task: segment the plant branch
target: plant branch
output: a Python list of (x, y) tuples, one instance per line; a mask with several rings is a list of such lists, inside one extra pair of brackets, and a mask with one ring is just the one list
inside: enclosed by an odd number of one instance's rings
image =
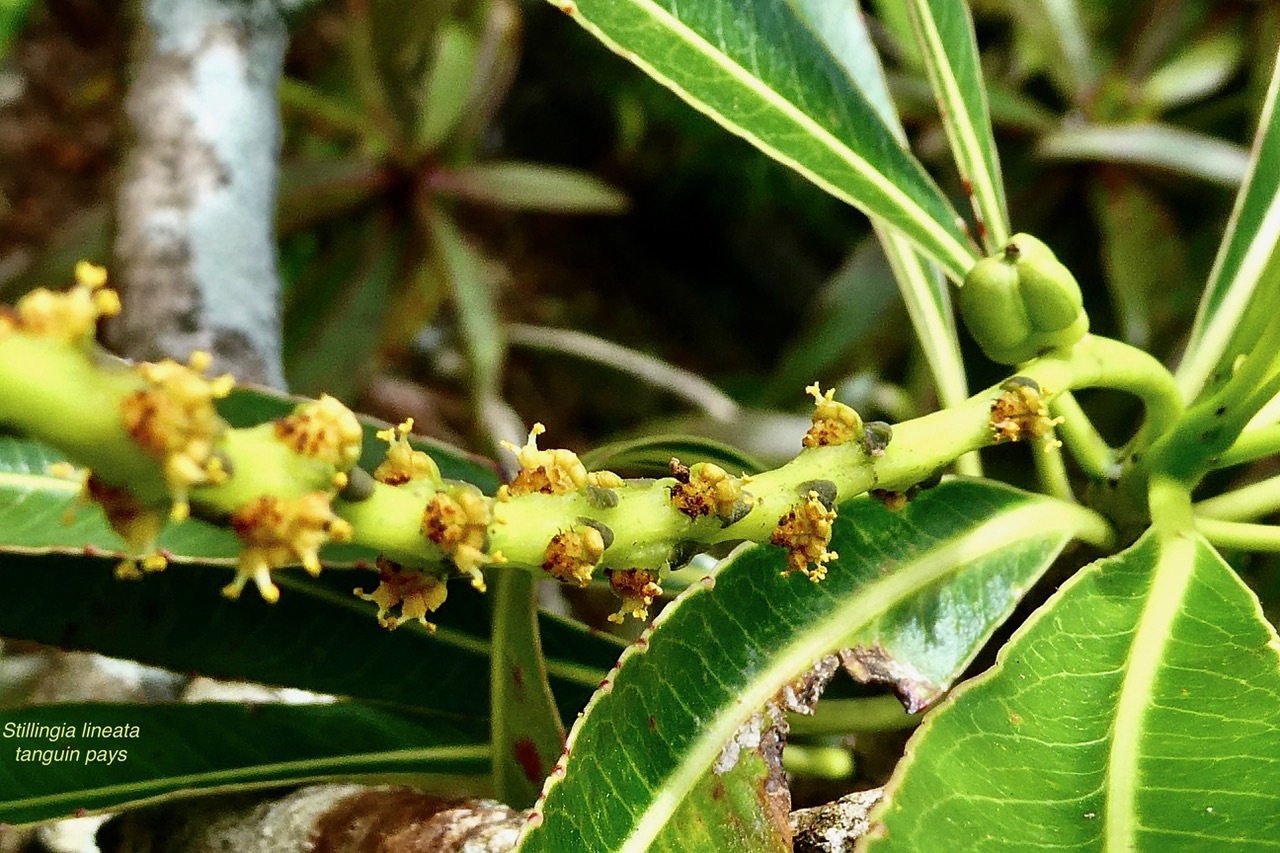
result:
[(887, 695), (861, 699), (833, 699), (820, 701), (816, 706), (812, 715), (793, 714), (788, 717), (791, 736), (801, 736), (845, 735), (855, 733), (894, 731), (913, 728), (924, 714), (907, 714), (898, 697)]
[(1276, 476), (1202, 501), (1194, 505), (1196, 513), (1200, 517), (1231, 521), (1240, 521), (1263, 516), (1280, 510), (1280, 476)]
[(1229, 521), (1199, 517), (1196, 521), (1196, 528), (1208, 541), (1217, 547), (1259, 552), (1280, 552), (1280, 526)]
[[(188, 498), (196, 515), (232, 526), (247, 544), (233, 593), (252, 579), (270, 600), (276, 594), (268, 570), (296, 562), (318, 571), (316, 551), (326, 539), (348, 537), (399, 564), (440, 572), (446, 559), (480, 586), (479, 568), (491, 564), (547, 572), (561, 580), (585, 584), (600, 565), (659, 570), (676, 561), (689, 542), (772, 541), (794, 551), (796, 570), (822, 572), (805, 520), (822, 514), (816, 494), (833, 505), (872, 489), (902, 492), (929, 479), (960, 455), (1001, 441), (1041, 439), (1049, 429), (1047, 405), (1065, 389), (1104, 386), (1136, 393), (1156, 423), (1174, 420), (1181, 406), (1170, 376), (1151, 356), (1109, 339), (1094, 337), (1026, 364), (1020, 372), (1023, 382), (992, 387), (956, 406), (899, 424), (864, 429), (855, 411), (820, 397), (808, 446), (782, 467), (740, 480), (712, 466), (657, 481), (624, 481), (607, 472), (590, 477), (572, 452), (539, 449), (532, 439), (517, 455), (522, 469), (512, 485), (490, 499), (468, 484), (444, 482), (430, 459), (388, 432), (391, 448), (375, 479), (355, 468), (361, 434), (353, 416), (330, 397), (304, 404), (288, 419), (247, 429), (230, 429), (217, 418), (211, 402), (227, 385), (177, 364), (112, 369), (98, 364), (86, 332), (57, 334), (63, 316), (97, 292), (83, 285), (61, 297), (42, 291), (0, 318), (0, 422), (51, 444), (92, 469), (98, 498), (135, 550), (148, 548), (172, 503), (179, 518)], [(438, 605), (444, 596), (428, 584), (409, 590), (416, 597), (415, 614)]]
[(1063, 419), (1058, 431), (1065, 445), (1087, 475), (1096, 480), (1110, 480), (1120, 475), (1116, 451), (1110, 447), (1098, 432), (1087, 415), (1083, 410), (1073, 394), (1065, 392), (1057, 397), (1051, 407), (1052, 414)]
[(116, 201), (116, 233), (113, 250), (122, 298), (130, 310), (105, 330), (118, 353), (134, 359), (183, 358), (194, 349), (210, 351), (219, 367), (247, 380), (283, 386), (274, 231), (276, 180), (280, 130), (276, 93), (287, 37), (285, 12), (306, 2), (203, 0), (135, 0), (136, 34), (124, 119), (132, 139), (123, 162)]
[(1236, 440), (1227, 451), (1222, 454), (1214, 464), (1214, 468), (1223, 468), (1251, 462), (1280, 452), (1280, 424), (1273, 425), (1245, 431)]

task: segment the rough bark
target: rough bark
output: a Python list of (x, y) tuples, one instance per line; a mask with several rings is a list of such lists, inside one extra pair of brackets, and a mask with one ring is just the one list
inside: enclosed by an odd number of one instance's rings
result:
[(273, 227), (280, 126), (276, 94), (287, 37), (285, 15), (304, 0), (136, 0), (131, 75), (124, 111), (128, 140), (117, 195), (113, 285), (120, 289), (126, 310), (108, 329), (107, 340), (123, 356), (148, 359), (170, 357), (184, 361), (193, 349), (212, 352), (217, 369), (231, 371), (243, 380), (282, 386), (279, 292)]

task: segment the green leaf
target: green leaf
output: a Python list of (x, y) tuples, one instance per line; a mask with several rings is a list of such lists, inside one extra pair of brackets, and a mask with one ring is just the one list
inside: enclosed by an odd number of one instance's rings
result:
[[(67, 462), (64, 456), (36, 442), (0, 434), (0, 551), (36, 554), (55, 553), (115, 554), (124, 558), (124, 542), (108, 525), (101, 509), (80, 499), (81, 481), (52, 475), (49, 466)], [(159, 538), (158, 547), (169, 552), (176, 563), (196, 561), (223, 561), (229, 565), (241, 549), (240, 542), (231, 531), (196, 519), (189, 519), (179, 524), (168, 526)]]
[(1154, 123), (1134, 123), (1110, 125), (1088, 125), (1064, 128), (1043, 138), (1036, 149), (1041, 156), (1052, 160), (1125, 163), (1166, 170), (1218, 184), (1235, 187), (1245, 175), (1249, 160), (1247, 151), (1238, 145), (1188, 130)]
[(530, 573), (521, 571), (492, 572), (493, 639), (490, 673), (491, 697), (491, 738), (495, 794), (500, 801), (518, 808), (528, 807), (537, 799), (544, 780), (559, 757), (565, 736), (548, 678), (539, 635), (536, 594), (538, 579)]
[(590, 470), (608, 469), (635, 476), (670, 476), (669, 460), (674, 456), (689, 465), (699, 462), (713, 462), (736, 476), (740, 473), (752, 474), (764, 471), (766, 467), (746, 453), (726, 443), (692, 435), (666, 434), (615, 442), (596, 447), (580, 456), (583, 462)]
[(437, 29), (435, 53), (430, 70), (426, 77), (424, 99), (418, 118), (415, 142), (422, 151), (433, 151), (443, 144), (462, 118), (471, 93), (479, 48), (474, 34), (457, 21), (444, 21)]
[[(993, 125), (1037, 136), (1058, 127), (1058, 117), (1036, 101), (999, 80), (988, 80), (986, 94)], [(932, 89), (927, 79), (898, 73), (888, 75), (889, 86), (903, 115), (911, 120), (937, 119), (936, 102), (932, 94)]]
[(640, 68), (717, 121), (836, 196), (899, 229), (955, 279), (961, 279), (975, 259), (951, 207), (921, 165), (899, 145), (879, 114), (790, 6), (768, 0), (695, 0), (686, 4), (670, 0), (559, 0), (558, 5), (609, 47), (634, 61)]
[(1110, 173), (1092, 184), (1091, 199), (1101, 236), (1103, 265), (1109, 290), (1123, 336), (1128, 343), (1144, 348), (1164, 337), (1159, 334), (1178, 313), (1170, 298), (1175, 284), (1182, 278), (1186, 253), (1178, 222), (1161, 198), (1138, 182), (1123, 174)]
[(278, 235), (285, 236), (350, 213), (369, 204), (386, 187), (387, 175), (376, 163), (358, 155), (343, 158), (299, 160), (282, 163), (275, 223)]
[(1272, 793), (1280, 787), (1280, 672), (1276, 634), (1263, 616), (1256, 598), (1208, 544), (1197, 536), (1161, 538), (1151, 532), (1132, 549), (1082, 570), (1018, 630), (991, 670), (951, 694), (917, 732), (887, 791), (887, 804), (878, 811), (882, 838), (866, 845), (868, 851), (944, 849), (980, 845), (985, 849), (1028, 849), (1142, 851), (1275, 849), (1280, 819)]
[(783, 736), (778, 726), (783, 715), (780, 708), (773, 706), (748, 720), (735, 734), (712, 768), (703, 774), (680, 804), (673, 818), (649, 849), (666, 853), (686, 853), (690, 851), (740, 851), (744, 853), (791, 853), (790, 794), (782, 763)]
[[(373, 589), (377, 576), (365, 572), (329, 571), (314, 579), (300, 572), (275, 574), (283, 594), (276, 606), (248, 596), (234, 603), (219, 595), (229, 571), (201, 564), (178, 565), (134, 583), (115, 580), (110, 561), (54, 556), (46, 557), (0, 554), (0, 600), (23, 603), (20, 607), (0, 607), (0, 635), (130, 659), (178, 671), (292, 687), (438, 712), (462, 718), (486, 719), (489, 713), (489, 621), (487, 601), (463, 582), (450, 584), (450, 599), (436, 615), (439, 630), (430, 634), (414, 621), (389, 632), (376, 625), (373, 606), (354, 597), (353, 588)], [(544, 614), (540, 618), (547, 668), (562, 714), (576, 715), (619, 653), (621, 643), (566, 620)]]
[(841, 554), (820, 584), (796, 575), (782, 577), (783, 551), (767, 546), (745, 547), (722, 563), (715, 576), (691, 587), (620, 660), (620, 665), (572, 731), (563, 778), (548, 785), (539, 809), (542, 821), (530, 823), (521, 851), (605, 850), (627, 853), (649, 850), (672, 823), (682, 800), (693, 790), (737, 728), (790, 681), (831, 650), (854, 646), (869, 670), (873, 660), (893, 675), (898, 689), (916, 705), (928, 703), (956, 678), (994, 629), (1073, 535), (1106, 536), (1097, 517), (1080, 508), (981, 481), (957, 480), (926, 492), (897, 514), (866, 498), (841, 505), (831, 547)]
[(431, 181), (433, 188), (468, 201), (512, 210), (588, 214), (617, 214), (627, 210), (628, 200), (623, 193), (589, 173), (567, 168), (534, 163), (511, 161), (496, 161), (448, 168), (433, 174)]
[(994, 141), (973, 22), (965, 0), (910, 0), (909, 4), (918, 41), (939, 107), (939, 113), (959, 171), (979, 217), (979, 236), (989, 251), (1006, 242), (1009, 235), (1008, 214), (999, 160)]
[[(948, 286), (936, 269), (920, 256), (907, 238), (882, 220), (873, 219), (873, 225), (938, 388), (940, 400), (946, 405), (957, 404), (968, 396), (966, 380), (952, 313)], [(879, 57), (874, 50), (863, 16), (855, 4), (833, 4), (817, 0), (789, 0), (803, 20), (807, 21), (905, 150), (907, 146), (905, 131), (889, 94), (888, 84)]]
[(1169, 61), (1150, 75), (1141, 85), (1141, 99), (1149, 108), (1159, 111), (1171, 109), (1213, 94), (1229, 81), (1236, 72), (1244, 56), (1244, 42), (1238, 33), (1228, 31), (1213, 34), (1177, 51)]
[[(326, 705), (147, 705), (61, 704), (0, 711), (0, 731), (4, 731), (5, 759), (0, 765), (0, 822), (22, 825), (62, 817), (155, 804), (215, 792), (245, 791), (300, 782), (395, 779), (430, 786), (432, 776), (450, 777), (451, 788), (482, 787), (490, 750), (484, 726), (433, 716), (394, 711), (356, 703), (342, 702)], [(94, 736), (93, 725), (115, 729), (104, 736)], [(34, 758), (25, 758), (22, 750), (34, 750)]]
[[(1176, 375), (1185, 399), (1194, 399), (1210, 380), (1212, 372), (1250, 348), (1253, 338), (1244, 336), (1241, 322), (1249, 315), (1273, 316), (1280, 302), (1279, 279), (1276, 274), (1277, 249), (1280, 245), (1280, 119), (1276, 112), (1277, 91), (1280, 86), (1280, 63), (1274, 67), (1248, 168), (1199, 307), (1192, 333)], [(1252, 328), (1247, 331), (1256, 336), (1260, 330)]]
[(449, 286), (457, 314), (459, 327), (465, 342), (471, 374), (471, 388), (478, 421), (487, 424), (486, 412), (501, 404), (501, 380), (506, 351), (506, 341), (499, 318), (494, 275), (482, 254), (461, 234), (449, 216), (437, 207), (422, 211), (423, 220), (438, 267)]
[(21, 28), (28, 12), (34, 4), (32, 0), (0, 0), (0, 61), (4, 60), (8, 52), (9, 47)]

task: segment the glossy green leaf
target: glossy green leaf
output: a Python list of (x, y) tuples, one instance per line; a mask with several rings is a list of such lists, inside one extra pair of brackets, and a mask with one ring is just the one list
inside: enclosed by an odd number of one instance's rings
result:
[(782, 766), (782, 736), (775, 717), (782, 717), (781, 709), (771, 707), (750, 719), (736, 732), (713, 766), (698, 780), (678, 807), (674, 817), (650, 848), (655, 853), (687, 853), (691, 851), (716, 851), (720, 853), (791, 853), (790, 791)]
[[(234, 603), (219, 595), (230, 571), (200, 564), (178, 565), (133, 583), (114, 579), (112, 561), (54, 556), (0, 555), (0, 600), (23, 603), (20, 607), (0, 607), (0, 636), (122, 657), (182, 672), (301, 688), (481, 720), (488, 717), (490, 633), (487, 601), (464, 582), (451, 583), (449, 600), (434, 617), (440, 627), (430, 634), (414, 621), (390, 632), (377, 625), (372, 604), (356, 599), (351, 590), (376, 587), (376, 576), (368, 572), (328, 571), (314, 579), (299, 571), (276, 573), (283, 595), (275, 606), (248, 595)], [(547, 669), (562, 715), (576, 715), (620, 651), (619, 641), (557, 617), (541, 614), (540, 623)]]
[[(1277, 249), (1280, 245), (1280, 117), (1275, 109), (1280, 85), (1280, 63), (1273, 70), (1248, 169), (1207, 284), (1185, 354), (1175, 375), (1187, 400), (1196, 397), (1218, 367), (1233, 360), (1238, 353), (1251, 349), (1252, 337), (1245, 337), (1241, 321), (1247, 316), (1272, 316), (1280, 306), (1280, 279), (1276, 276)], [(1250, 327), (1253, 336), (1261, 330)]]
[(1141, 851), (1274, 850), (1280, 830), (1274, 792), (1280, 788), (1280, 643), (1251, 592), (1208, 544), (1195, 535), (1162, 539), (1150, 533), (1133, 548), (1081, 571), (1018, 630), (991, 670), (954, 692), (919, 728), (887, 791), (887, 803), (879, 812), (883, 837), (865, 846), (870, 852), (980, 847), (985, 850)]
[[(905, 142), (905, 131), (890, 93), (880, 57), (876, 50), (868, 30), (861, 2), (831, 3), (822, 0), (785, 0), (796, 10), (797, 16), (807, 23), (817, 38), (823, 43), (859, 89), (885, 125)], [(911, 28), (908, 21), (908, 36)]]
[(533, 574), (521, 571), (502, 571), (494, 573), (490, 584), (493, 613), (490, 675), (492, 766), (496, 797), (512, 807), (528, 807), (536, 800), (543, 782), (560, 755), (565, 735), (549, 683), (539, 635), (536, 592), (538, 580)]
[(1036, 150), (1041, 156), (1052, 160), (1124, 163), (1165, 170), (1230, 187), (1237, 186), (1245, 176), (1248, 163), (1248, 152), (1242, 147), (1214, 137), (1166, 125), (1150, 123), (1088, 125), (1064, 128), (1043, 138)]
[(912, 13), (917, 39), (939, 106), (939, 113), (963, 182), (972, 199), (975, 213), (979, 216), (979, 237), (990, 250), (1004, 243), (1009, 235), (1008, 214), (999, 160), (994, 141), (973, 22), (965, 0), (910, 0), (908, 5)]
[(918, 162), (898, 144), (874, 108), (790, 6), (770, 0), (696, 0), (687, 4), (668, 0), (561, 0), (559, 6), (598, 38), (696, 107), (779, 161), (791, 166), (826, 190), (899, 229), (958, 281), (975, 258), (956, 222), (956, 214)]
[(669, 461), (673, 456), (690, 465), (696, 462), (714, 462), (735, 475), (741, 473), (752, 474), (765, 470), (764, 466), (748, 454), (726, 443), (696, 436), (667, 434), (615, 442), (596, 447), (581, 456), (584, 465), (593, 470), (607, 469), (634, 476), (670, 476)]
[[(69, 816), (153, 804), (215, 792), (243, 791), (303, 782), (389, 779), (431, 786), (431, 776), (451, 776), (454, 790), (469, 787), (482, 787), (490, 750), (483, 725), (347, 702), (324, 705), (147, 705), (61, 704), (0, 711), (5, 755), (0, 764), (0, 823), (16, 825)], [(105, 736), (95, 736), (98, 725), (109, 729)]]
[(607, 687), (598, 692), (569, 737), (570, 756), (562, 778), (549, 783), (540, 806), (541, 823), (532, 822), (522, 842), (521, 851), (595, 850), (628, 853), (651, 850), (737, 728), (788, 682), (832, 649), (854, 647), (871, 674), (887, 675), (914, 704), (927, 703), (953, 680), (1073, 535), (1106, 536), (1097, 517), (1080, 508), (981, 481), (958, 480), (928, 491), (898, 514), (864, 498), (842, 504), (831, 547), (841, 554), (820, 584), (796, 575), (782, 577), (783, 551), (769, 546), (745, 546), (721, 564), (715, 576), (693, 586), (661, 614), (651, 629), (624, 654)]
[[(873, 218), (874, 229), (905, 304), (944, 405), (957, 404), (969, 395), (952, 312), (949, 287), (937, 269), (920, 256), (908, 238), (883, 220)], [(906, 133), (889, 93), (887, 80), (857, 4), (833, 4), (818, 0), (789, 0), (802, 19), (807, 22), (906, 151), (907, 145)], [(865, 301), (860, 295), (853, 303), (862, 305)]]
[(432, 186), (441, 191), (472, 202), (513, 210), (589, 214), (616, 214), (626, 211), (629, 202), (623, 193), (589, 173), (561, 167), (516, 161), (491, 161), (441, 170), (432, 177)]

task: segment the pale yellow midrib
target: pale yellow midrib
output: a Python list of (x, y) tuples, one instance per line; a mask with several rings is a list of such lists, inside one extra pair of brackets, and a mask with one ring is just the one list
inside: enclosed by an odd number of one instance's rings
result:
[[(950, 255), (946, 258), (938, 257), (924, 248), (919, 248), (944, 268), (962, 273), (977, 259), (968, 249), (882, 174), (806, 114), (745, 70), (668, 12), (650, 0), (627, 0), (653, 18), (659, 27), (670, 31), (721, 68), (764, 101), (788, 117), (890, 199), (920, 228), (931, 235)], [(575, 20), (610, 49), (626, 58), (660, 83), (678, 94), (693, 106), (735, 134), (747, 140), (776, 160), (793, 169), (829, 193), (860, 209), (862, 205), (845, 191), (770, 145), (721, 113), (607, 35), (601, 27), (586, 19), (575, 6), (561, 7), (572, 14)]]
[(1119, 694), (1105, 780), (1105, 849), (1114, 853), (1127, 853), (1135, 848), (1138, 828), (1136, 799), (1140, 784), (1140, 746), (1146, 717), (1151, 705), (1151, 694), (1170, 635), (1170, 628), (1183, 602), (1195, 567), (1196, 542), (1185, 534), (1166, 537), (1160, 543), (1160, 553), (1150, 581), (1150, 591), (1137, 627)]
[(949, 104), (943, 123), (952, 145), (957, 150), (956, 165), (977, 195), (979, 209), (982, 213), (991, 239), (997, 245), (1008, 239), (1006, 215), (997, 195), (993, 175), (988, 172), (985, 152), (965, 103), (956, 78), (946, 57), (946, 51), (926, 0), (912, 0), (916, 22), (922, 36), (928, 43), (926, 63), (930, 75), (941, 87)]
[[(912, 563), (876, 583), (882, 592), (876, 599), (896, 606), (909, 594), (955, 571), (957, 566), (1006, 546), (1011, 542), (1029, 539), (1028, 531), (1056, 531), (1065, 541), (1073, 532), (1062, 520), (1063, 511), (1085, 512), (1053, 501), (1036, 501), (1004, 513), (929, 552), (915, 558)], [(733, 715), (721, 715), (698, 739), (693, 748), (685, 751), (679, 765), (668, 775), (661, 790), (616, 853), (645, 853), (693, 786), (742, 722)], [(815, 628), (805, 632), (801, 640), (779, 651), (768, 670), (760, 674), (734, 705), (746, 709), (761, 707), (781, 684), (831, 649), (829, 638), (848, 636), (868, 625), (886, 609), (865, 603), (870, 596), (861, 595), (829, 614), (822, 622), (833, 627), (829, 632)], [(1019, 536), (1000, 535), (1003, 529), (1017, 531)]]

